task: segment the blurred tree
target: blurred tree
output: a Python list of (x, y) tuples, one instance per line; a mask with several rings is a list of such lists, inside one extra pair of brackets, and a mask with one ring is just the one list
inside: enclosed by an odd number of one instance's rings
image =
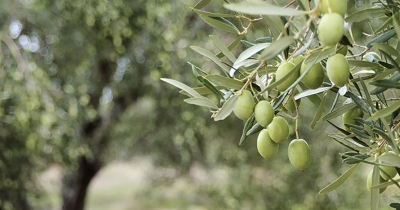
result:
[[(33, 163), (32, 154), (25, 151), (25, 146), (31, 148), (39, 162), (44, 160), (44, 165), (55, 162), (66, 166), (62, 192), (63, 202), (63, 209), (83, 209), (87, 187), (92, 179), (106, 162), (107, 152), (111, 142), (115, 136), (129, 137), (133, 133), (127, 131), (121, 135), (115, 127), (119, 126), (121, 118), (126, 112), (127, 108), (145, 95), (153, 99), (154, 107), (149, 117), (152, 121), (149, 127), (141, 131), (141, 136), (149, 135), (136, 144), (143, 153), (150, 150), (161, 160), (178, 164), (183, 163), (187, 169), (194, 158), (200, 161), (204, 148), (203, 136), (201, 132), (206, 122), (195, 123), (196, 126), (185, 127), (176, 125), (183, 117), (188, 122), (194, 119), (195, 113), (180, 115), (181, 106), (169, 98), (177, 93), (161, 88), (158, 84), (159, 77), (167, 71), (175, 70), (174, 74), (179, 75), (184, 63), (178, 59), (186, 57), (185, 48), (188, 42), (181, 35), (185, 29), (182, 25), (193, 25), (193, 19), (185, 18), (188, 8), (180, 3), (173, 3), (157, 1), (90, 1), (80, 2), (39, 0), (34, 2), (26, 1), (9, 3), (3, 10), (5, 25), (10, 27), (9, 36), (5, 32), (2, 40), (8, 49), (3, 52), (3, 64), (6, 68), (2, 75), (5, 82), (3, 99), (4, 119), (11, 119), (5, 122), (16, 129), (4, 133), (5, 144), (4, 160), (6, 165), (10, 164), (2, 174), (6, 175), (3, 183), (17, 186), (12, 192), (17, 192), (18, 196), (5, 197), (1, 204), (6, 208), (28, 209), (27, 195), (23, 192), (27, 187), (24, 180), (33, 178), (28, 170), (35, 169), (37, 163)], [(17, 161), (30, 166), (19, 168), (13, 166)], [(130, 127), (139, 127), (142, 122), (134, 122)], [(18, 137), (18, 141), (11, 141), (8, 136)], [(196, 38), (199, 34), (192, 33), (190, 38)], [(10, 176), (16, 179), (9, 181)], [(6, 32), (8, 27), (1, 29)], [(192, 129), (197, 126), (200, 130)]]

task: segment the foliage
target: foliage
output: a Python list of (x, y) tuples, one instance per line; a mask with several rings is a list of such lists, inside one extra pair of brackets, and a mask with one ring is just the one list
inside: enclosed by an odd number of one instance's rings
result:
[[(327, 34), (326, 21), (317, 22), (326, 14), (321, 14), (319, 6), (321, 1), (330, 7), (328, 0), (310, 1), (300, 0), (273, 4), (262, 1), (244, 1), (237, 3), (224, 3), (224, 7), (232, 12), (211, 12), (201, 9), (210, 1), (202, 0), (193, 9), (208, 25), (233, 35), (231, 39), (222, 38), (211, 34), (210, 39), (215, 47), (214, 53), (200, 46), (191, 46), (191, 49), (212, 61), (220, 72), (211, 72), (191, 63), (193, 73), (201, 87), (190, 87), (176, 80), (161, 79), (180, 89), (181, 93), (189, 97), (185, 102), (209, 109), (215, 121), (225, 120), (236, 108), (236, 104), (244, 105), (238, 98), (248, 91), (252, 93), (255, 102), (266, 100), (271, 101), (276, 114), (295, 121), (295, 139), (299, 139), (300, 104), (295, 103), (294, 114), (284, 106), (291, 101), (309, 99), (315, 108), (311, 128), (320, 122), (325, 121), (337, 128), (337, 132), (330, 134), (331, 138), (346, 147), (350, 151), (342, 153), (343, 163), (354, 166), (320, 193), (326, 193), (336, 189), (343, 184), (359, 164), (373, 165), (370, 209), (379, 209), (379, 189), (393, 184), (400, 188), (397, 180), (390, 179), (379, 185), (381, 166), (395, 167), (400, 172), (399, 138), (400, 96), (398, 90), (400, 85), (399, 48), (400, 28), (398, 24), (399, 6), (395, 1), (384, 1), (370, 2), (366, 5), (360, 5), (358, 1), (350, 1), (345, 18), (341, 18), (341, 14), (335, 16), (335, 24), (347, 30), (336, 38), (342, 29)], [(311, 71), (313, 65), (321, 63), (326, 72), (322, 86), (315, 89), (308, 89), (301, 80)], [(254, 119), (254, 115), (249, 117), (237, 116), (245, 121), (240, 145), (249, 136), (260, 132), (263, 128)], [(363, 111), (353, 117), (352, 121), (346, 120), (343, 125), (338, 125), (332, 121), (355, 107)], [(294, 64), (290, 67), (285, 66), (285, 72), (281, 73), (280, 66), (289, 62)], [(335, 13), (335, 8), (324, 9), (324, 13)], [(307, 70), (298, 73), (302, 66), (307, 66)], [(360, 37), (361, 32), (368, 35), (366, 39)], [(245, 45), (245, 50), (238, 47), (241, 42)], [(326, 42), (320, 43), (323, 38)]]

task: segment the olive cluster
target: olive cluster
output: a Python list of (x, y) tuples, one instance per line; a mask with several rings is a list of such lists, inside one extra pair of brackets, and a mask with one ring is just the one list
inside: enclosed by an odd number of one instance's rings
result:
[[(282, 92), (287, 91), (298, 78), (304, 74), (301, 81), (303, 89), (316, 89), (321, 87), (326, 75), (333, 85), (340, 87), (346, 86), (350, 76), (350, 68), (345, 56), (348, 48), (344, 46), (333, 55), (326, 60), (324, 66), (319, 62), (314, 63), (306, 62), (307, 58), (300, 56), (281, 62), (277, 68), (275, 74), (275, 81), (281, 81), (276, 87), (277, 92)], [(234, 110), (235, 115), (242, 120), (246, 120), (254, 114), (255, 119), (259, 125), (263, 127), (258, 136), (257, 141), (257, 148), (261, 156), (267, 159), (273, 158), (276, 154), (280, 145), (288, 139), (289, 135), (289, 126), (287, 121), (282, 116), (275, 116), (275, 111), (269, 101), (265, 100), (261, 100), (256, 104), (252, 93), (248, 90), (242, 90)], [(328, 47), (337, 47), (344, 34), (344, 16), (347, 11), (347, 0), (320, 0), (319, 4), (319, 10), (322, 15), (318, 24), (318, 38), (321, 45)], [(310, 149), (306, 141), (297, 137), (297, 138), (291, 141), (288, 148), (288, 155), (290, 162), (296, 169), (303, 170), (307, 168), (311, 161)], [(355, 118), (362, 117), (363, 113), (359, 108), (354, 108), (343, 115), (343, 127), (348, 130), (347, 124), (355, 124)], [(292, 97), (288, 97), (283, 104), (284, 111), (295, 111), (301, 101), (294, 101)], [(290, 95), (293, 96), (299, 91), (294, 87)], [(296, 69), (297, 64), (302, 66)]]
[[(236, 103), (234, 110), (234, 114), (239, 118), (243, 120), (250, 118), (253, 113), (256, 121), (263, 128), (260, 132), (257, 139), (257, 148), (260, 155), (266, 159), (270, 159), (274, 157), (278, 151), (279, 145), (287, 140), (289, 136), (289, 126), (287, 121), (282, 116), (276, 116), (273, 107), (269, 101), (262, 100), (255, 104), (253, 94), (247, 90), (243, 90)], [(297, 169), (302, 170), (306, 169), (310, 165), (311, 159), (311, 154), (310, 149), (306, 141), (302, 139), (295, 139), (290, 142), (288, 149), (288, 155), (290, 163)]]

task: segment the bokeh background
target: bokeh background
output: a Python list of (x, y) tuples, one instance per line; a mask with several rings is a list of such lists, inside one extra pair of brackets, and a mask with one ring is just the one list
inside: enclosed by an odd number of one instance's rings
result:
[[(189, 8), (197, 3), (192, 0), (92, 0), (79, 1), (59, 0), (0, 0), (0, 40), (0, 209), (8, 210), (15, 209), (85, 209), (96, 210), (119, 209), (250, 209), (366, 209), (369, 205), (369, 195), (365, 185), (368, 167), (361, 167), (345, 186), (329, 194), (319, 196), (318, 191), (335, 179), (350, 166), (342, 164), (339, 154), (347, 150), (326, 136), (335, 131), (322, 122), (312, 131), (309, 125), (316, 108), (306, 99), (302, 99), (300, 108), (301, 118), (300, 136), (308, 141), (312, 150), (312, 166), (303, 172), (292, 169), (287, 157), (287, 142), (281, 146), (277, 157), (270, 161), (264, 160), (257, 154), (255, 136), (250, 137), (242, 146), (238, 145), (243, 123), (233, 116), (222, 122), (213, 122), (207, 109), (185, 104), (179, 90), (159, 80), (164, 76), (194, 86), (199, 86), (191, 71), (190, 62), (209, 72), (217, 72), (212, 62), (190, 50), (189, 46), (196, 45), (217, 53), (208, 36), (212, 33), (228, 44), (235, 36), (214, 29), (206, 24)], [(223, 1), (213, 1), (204, 9), (213, 12), (224, 11), (221, 5)], [(367, 7), (370, 2), (349, 1), (350, 6)], [(266, 25), (260, 25), (256, 34), (261, 34)], [(384, 192), (382, 196), (383, 205), (389, 201)], [(238, 52), (244, 50), (246, 45), (239, 45)], [(357, 30), (364, 31), (361, 23)], [(282, 5), (289, 1), (281, 0)]]

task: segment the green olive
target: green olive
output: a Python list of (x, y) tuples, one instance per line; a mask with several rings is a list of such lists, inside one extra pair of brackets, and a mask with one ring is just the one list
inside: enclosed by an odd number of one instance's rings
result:
[(337, 13), (341, 15), (342, 16), (344, 16), (347, 11), (347, 4), (348, 0), (320, 0), (320, 5), (319, 10), (320, 8), (321, 13)]
[(344, 34), (344, 21), (343, 17), (336, 13), (331, 13), (323, 15), (318, 26), (318, 35), (319, 41), (325, 45), (330, 46), (332, 46), (336, 44), (340, 41)]
[[(311, 68), (308, 73), (304, 76), (301, 82), (308, 88), (313, 89), (315, 89), (321, 86), (323, 82), (325, 74), (322, 65), (319, 63), (315, 63)], [(300, 70), (300, 74), (302, 74), (311, 66), (304, 63), (303, 63)]]
[[(276, 72), (276, 80), (278, 81), (280, 80), (292, 71), (295, 66), (293, 63), (289, 62), (285, 62), (281, 63)], [(294, 83), (299, 76), (299, 72), (297, 71), (298, 72), (293, 72), (288, 78), (277, 86), (277, 89), (280, 91), (285, 91), (288, 87)]]
[(292, 94), (288, 97), (287, 98), (283, 104), (284, 107), (287, 111), (294, 112), (296, 109), (296, 105), (298, 108), (299, 104), (300, 106), (301, 99), (296, 100), (296, 104), (295, 106), (295, 103), (293, 99), (293, 98), (297, 93), (298, 95), (298, 91), (295, 87)]
[[(367, 180), (367, 186), (368, 190), (371, 190), (372, 184), (372, 179), (373, 171), (372, 169), (368, 175)], [(379, 183), (380, 184), (385, 182), (385, 181), (380, 175), (379, 180), (380, 178)], [(381, 193), (385, 191), (386, 189), (386, 187), (382, 188), (380, 188), (379, 191)]]
[(336, 54), (328, 58), (326, 65), (326, 69), (328, 77), (332, 83), (333, 82), (336, 86), (340, 87), (344, 86), (348, 81), (349, 80), (350, 72), (348, 63), (345, 57), (341, 54)]
[(272, 106), (269, 101), (264, 100), (257, 103), (257, 105), (255, 107), (255, 118), (258, 124), (264, 127), (268, 126), (272, 121), (274, 117), (274, 111)]
[(289, 126), (287, 122), (283, 117), (277, 116), (273, 118), (273, 120), (268, 126), (269, 134), (272, 140), (277, 143), (281, 143), (288, 139), (289, 133)]
[(350, 131), (350, 128), (345, 125), (346, 124), (355, 124), (355, 120), (353, 120), (357, 117), (361, 117), (363, 116), (363, 112), (361, 108), (357, 107), (354, 107), (342, 115), (342, 123), (345, 130)]
[[(379, 166), (380, 168), (380, 175), (383, 179), (387, 181), (391, 179), (392, 178), (393, 178), (397, 175), (397, 171), (395, 167), (389, 166)], [(385, 152), (381, 155), (385, 155), (386, 153), (390, 153), (395, 154), (394, 152), (390, 151), (389, 152)]]
[(311, 154), (310, 149), (306, 141), (302, 139), (295, 139), (290, 142), (288, 149), (288, 154), (289, 160), (293, 167), (299, 170), (305, 170), (310, 165), (311, 161)]
[(276, 154), (279, 148), (279, 144), (278, 144), (271, 140), (269, 133), (267, 129), (263, 129), (259, 134), (257, 140), (257, 149), (260, 155), (266, 159), (270, 159), (274, 157)]
[(295, 66), (303, 62), (304, 58), (304, 56), (300, 55), (294, 58), (292, 58), (288, 61), (291, 62), (295, 65)]
[(238, 96), (236, 106), (235, 104), (234, 111), (233, 109), (235, 115), (240, 119), (242, 120), (246, 120), (252, 115), (255, 104), (253, 96), (250, 91), (246, 90), (243, 90), (241, 94), (241, 95)]

